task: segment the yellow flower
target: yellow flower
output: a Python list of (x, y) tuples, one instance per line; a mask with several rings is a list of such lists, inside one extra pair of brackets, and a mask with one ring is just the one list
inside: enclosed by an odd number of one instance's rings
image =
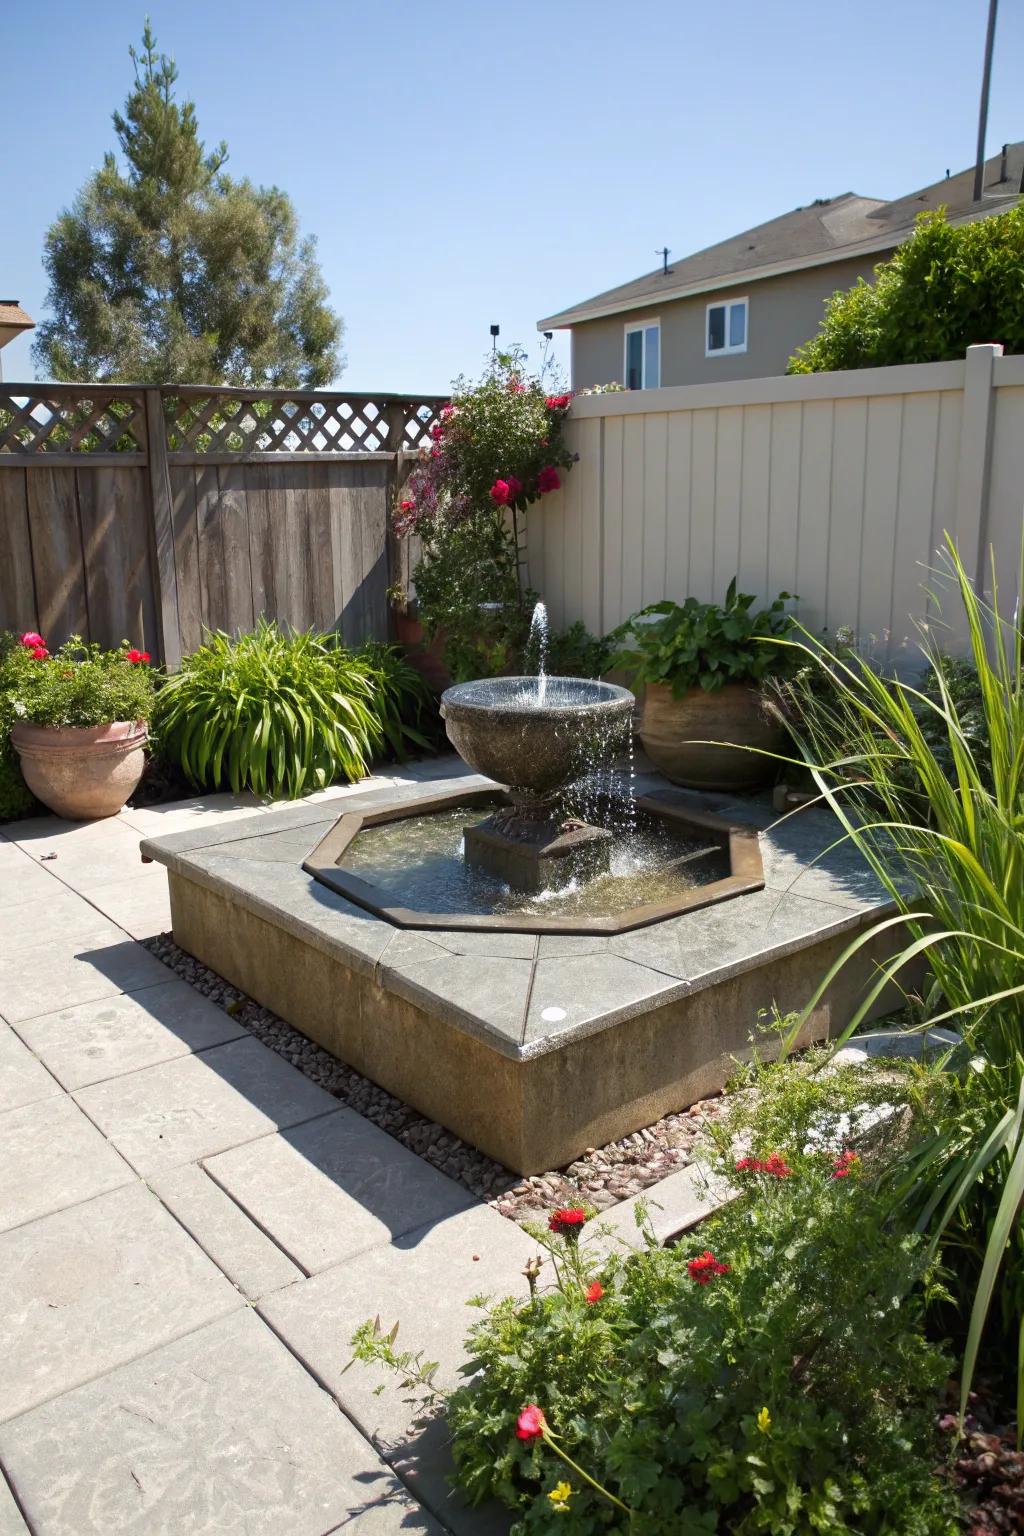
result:
[(772, 1423), (771, 1415), (767, 1407), (762, 1407), (757, 1416), (757, 1426), (760, 1432), (766, 1434), (770, 1430)]
[(569, 1508), (568, 1502), (574, 1491), (571, 1485), (565, 1481), (561, 1481), (546, 1495), (556, 1512), (568, 1512)]

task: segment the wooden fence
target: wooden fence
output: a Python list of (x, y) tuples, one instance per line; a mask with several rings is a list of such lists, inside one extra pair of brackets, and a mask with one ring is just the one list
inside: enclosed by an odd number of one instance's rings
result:
[(946, 529), (955, 536), (968, 568), (988, 587), (988, 549), (994, 547), (1004, 612), (1014, 611), (1024, 500), (1024, 356), (1002, 357), (1000, 347), (978, 346), (963, 361), (581, 397), (573, 402), (566, 436), (580, 457), (557, 494), (546, 496), (528, 512), (529, 582), (544, 595), (555, 625), (582, 619), (594, 633), (605, 633), (643, 606), (665, 598), (721, 599), (731, 578), (763, 600), (783, 589), (799, 595), (800, 618), (813, 630), (849, 626), (881, 656), (892, 656), (915, 638), (914, 622), (938, 617), (923, 591)]
[(0, 628), (38, 629), (53, 646), (74, 632), (109, 646), (127, 638), (174, 668), (207, 628), (246, 629), (262, 614), (297, 627), (338, 628), (347, 640), (388, 636), (388, 590), (393, 553), (387, 531), (397, 482), (428, 437), (443, 399), (319, 392), (51, 384), (0, 385)]

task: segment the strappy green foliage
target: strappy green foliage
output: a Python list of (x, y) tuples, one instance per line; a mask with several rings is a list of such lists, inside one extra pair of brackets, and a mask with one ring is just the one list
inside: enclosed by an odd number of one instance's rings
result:
[(351, 652), (327, 634), (286, 632), (263, 620), (254, 631), (234, 638), (222, 632), (211, 633), (159, 692), (155, 724), (164, 752), (178, 761), (190, 782), (203, 789), (221, 788), (294, 798), (340, 780), (357, 781), (386, 744), (395, 755), (403, 755), (409, 744), (428, 745), (414, 720), (425, 712), (427, 696), (421, 680), (397, 653), (382, 645)]
[[(964, 1035), (964, 1050), (947, 1064), (957, 1074), (948, 1112), (899, 1158), (891, 1183), (895, 1203), (944, 1255), (954, 1275), (966, 1324), (963, 1388), (965, 1402), (985, 1330), (993, 1348), (1019, 1344), (1018, 1387), (1024, 1407), (1024, 1237), (1021, 1219), (1024, 1170), (1024, 642), (1018, 611), (1011, 621), (1000, 614), (993, 564), (990, 603), (980, 597), (949, 539), (946, 555), (977, 675), (970, 722), (956, 704), (942, 659), (927, 639), (924, 650), (931, 674), (927, 688), (883, 679), (855, 656), (824, 653), (808, 639), (803, 647), (829, 675), (831, 687), (802, 709), (794, 734), (821, 791), (900, 909), (892, 930), (907, 942), (870, 989), (842, 1039), (855, 1031), (890, 980), (906, 976), (914, 962), (926, 961), (932, 982), (928, 1023), (951, 1022)], [(861, 935), (831, 970), (796, 1025), (797, 1031), (837, 972), (867, 940)]]

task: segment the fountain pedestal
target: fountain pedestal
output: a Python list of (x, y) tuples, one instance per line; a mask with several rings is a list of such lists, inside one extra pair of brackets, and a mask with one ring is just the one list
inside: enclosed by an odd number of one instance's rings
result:
[(612, 835), (610, 831), (573, 820), (527, 818), (502, 811), (464, 830), (465, 859), (514, 889), (530, 895), (563, 888), (576, 880), (588, 881), (608, 871), (611, 853)]

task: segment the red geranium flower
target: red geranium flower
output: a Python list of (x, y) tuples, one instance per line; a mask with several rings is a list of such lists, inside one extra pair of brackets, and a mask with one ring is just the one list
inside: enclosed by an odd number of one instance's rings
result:
[(42, 636), (36, 632), (31, 631), (23, 633), (20, 637), (20, 644), (30, 649), (34, 649), (40, 647), (45, 647), (45, 642)]
[(148, 664), (151, 658), (149, 652), (133, 648), (126, 652), (125, 659), (132, 664)]
[(834, 1162), (832, 1177), (837, 1179), (849, 1177), (859, 1165), (861, 1160), (858, 1154), (852, 1150), (845, 1150)]
[(755, 1172), (760, 1170), (760, 1164), (758, 1160), (750, 1156), (747, 1156), (738, 1161), (735, 1166), (736, 1172)]
[(558, 1208), (550, 1216), (548, 1226), (552, 1232), (576, 1236), (587, 1219), (587, 1212), (582, 1208), (578, 1207)]
[(792, 1170), (778, 1153), (772, 1153), (767, 1159), (761, 1160), (748, 1156), (738, 1161), (735, 1166), (737, 1172), (752, 1172), (765, 1173), (778, 1178), (787, 1177), (792, 1174)]
[(585, 1292), (585, 1299), (588, 1305), (593, 1305), (602, 1299), (605, 1294), (605, 1289), (599, 1281), (594, 1281)]
[(509, 482), (505, 479), (500, 478), (495, 481), (490, 490), (490, 496), (496, 505), (506, 505), (509, 501), (511, 492)]
[(520, 1413), (517, 1420), (517, 1438), (528, 1441), (541, 1437), (546, 1427), (545, 1417), (541, 1409), (535, 1404), (528, 1404)]
[(40, 661), (48, 658), (50, 653), (44, 644), (38, 644), (32, 648), (31, 653), (32, 658)]
[(538, 492), (542, 495), (560, 488), (560, 477), (556, 468), (552, 466), (546, 466), (540, 470), (537, 479)]
[(710, 1250), (706, 1250), (703, 1254), (689, 1261), (687, 1267), (690, 1277), (699, 1285), (703, 1287), (710, 1283), (714, 1276), (729, 1272), (730, 1266), (722, 1264), (716, 1259)]

